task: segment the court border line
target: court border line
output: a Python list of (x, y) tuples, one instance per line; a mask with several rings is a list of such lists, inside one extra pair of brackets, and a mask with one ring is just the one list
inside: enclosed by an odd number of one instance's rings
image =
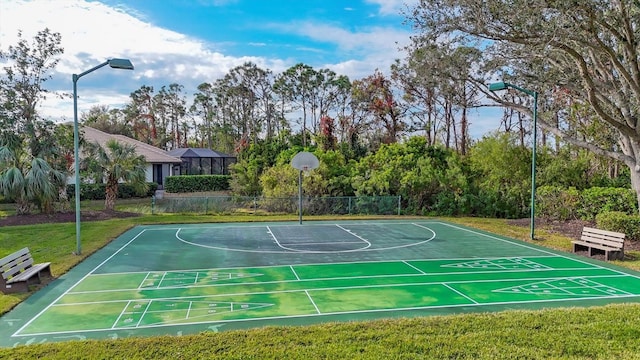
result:
[[(407, 262), (453, 261), (462, 261), (472, 259), (482, 259), (480, 258), (454, 258), (452, 259), (439, 259), (389, 260), (357, 262), (323, 263), (314, 263), (283, 265), (273, 265), (253, 267), (216, 268), (208, 269), (178, 270), (166, 271), (165, 273), (175, 272), (180, 273), (215, 271), (242, 270), (259, 270), (265, 268), (290, 268), (296, 279), (286, 280), (276, 280), (242, 283), (228, 283), (193, 285), (180, 285), (163, 287), (133, 288), (128, 288), (109, 290), (89, 290), (85, 291), (69, 292), (69, 295), (80, 295), (84, 294), (135, 291), (147, 291), (182, 288), (186, 289), (191, 288), (207, 287), (252, 285), (269, 284), (275, 284), (295, 282), (305, 282), (329, 280), (344, 280), (367, 279), (390, 277), (407, 277), (452, 275), (471, 274), (495, 274), (498, 270), (481, 270), (461, 272), (450, 271), (435, 273), (426, 273)], [(303, 266), (323, 266), (358, 264), (361, 263), (373, 264), (378, 263), (401, 263), (415, 270), (415, 273), (369, 275), (300, 279), (298, 275), (292, 267)], [(562, 271), (572, 271), (601, 270), (610, 271), (616, 274), (611, 276), (633, 276), (633, 275), (615, 271), (605, 267), (591, 266), (589, 267), (549, 268), (532, 269), (530, 268), (499, 270), (502, 273), (521, 273)], [(125, 272), (123, 273), (95, 274), (91, 276), (125, 275), (134, 274), (142, 274), (145, 272)], [(534, 256), (530, 258), (554, 258), (551, 256)], [(489, 259), (502, 259), (523, 258), (519, 257), (491, 258)], [(148, 271), (147, 273), (161, 272), (159, 271)], [(253, 275), (265, 275), (260, 272)], [(564, 260), (573, 261), (570, 257)], [(606, 275), (590, 275), (593, 277)], [(548, 279), (555, 279), (554, 276)]]
[[(172, 228), (177, 230), (174, 236), (179, 241), (194, 246), (219, 250), (228, 251), (254, 253), (277, 254), (303, 253), (306, 254), (333, 254), (359, 252), (374, 251), (382, 251), (417, 246), (427, 243), (436, 238), (437, 234), (434, 230), (422, 225), (417, 224), (414, 222), (407, 223), (375, 223), (372, 225), (390, 225), (394, 224), (403, 225), (410, 224), (432, 232), (432, 237), (425, 240), (409, 244), (393, 246), (381, 248), (376, 248), (372, 249), (368, 247), (364, 249), (354, 249), (335, 251), (309, 251), (291, 250), (287, 251), (265, 250), (237, 249), (236, 248), (222, 247), (200, 244), (181, 238), (179, 234), (185, 227)], [(274, 225), (263, 225), (279, 247), (285, 249), (273, 235), (269, 227)], [(339, 225), (337, 224), (326, 223), (328, 224), (315, 224), (311, 226), (326, 226)], [(344, 229), (347, 232), (369, 243), (369, 241), (352, 233)], [(353, 225), (365, 226), (369, 224), (349, 223)], [(293, 227), (296, 225), (280, 225), (283, 227)], [(191, 227), (188, 229), (197, 229), (200, 227)], [(254, 225), (250, 227), (261, 227), (258, 225)], [(215, 228), (213, 227), (202, 227), (205, 228)]]
[[(22, 335), (18, 334), (34, 321), (86, 278), (91, 275), (135, 240), (147, 231), (158, 230), (169, 230), (177, 228), (166, 228), (162, 225), (150, 225), (154, 228), (143, 227), (141, 231), (98, 265), (75, 283), (17, 330), (11, 337), (33, 336), (37, 336), (49, 334), (69, 334), (87, 332), (91, 331), (83, 330), (69, 332), (49, 333)], [(579, 258), (562, 255), (560, 251), (554, 252), (541, 249), (498, 237), (444, 222), (440, 221), (424, 220), (429, 223), (439, 224), (497, 240), (543, 253), (549, 254), (549, 257), (559, 257), (582, 263), (590, 266), (615, 272), (623, 276), (629, 276), (640, 279), (640, 276), (629, 273), (613, 268), (606, 267), (593, 263), (581, 260)], [(425, 310), (434, 307), (418, 307), (420, 308), (380, 309), (331, 313), (324, 314), (321, 316), (354, 314), (366, 312), (371, 313), (390, 311), (410, 311)], [(593, 299), (587, 298), (557, 300), (560, 301), (593, 300), (603, 299), (601, 296)], [(375, 225), (398, 224), (404, 224), (401, 222), (374, 222)], [(182, 324), (164, 325), (159, 325), (156, 327), (169, 326), (184, 326), (200, 324), (180, 323)], [(506, 305), (510, 305), (512, 302), (499, 302), (490, 304), (490, 306)], [(270, 318), (261, 318), (257, 319), (242, 319), (242, 321), (248, 321), (260, 320), (264, 321), (273, 320)], [(433, 237), (429, 241), (436, 237), (436, 232), (429, 228), (412, 223), (411, 224), (428, 229), (433, 233)], [(297, 315), (292, 318), (319, 316), (319, 315)], [(525, 303), (552, 302), (556, 301), (543, 300), (538, 301), (531, 301)], [(353, 225), (365, 225), (367, 224), (354, 222)], [(285, 318), (290, 318), (292, 317), (276, 317), (272, 319)], [(207, 228), (221, 228), (218, 226), (211, 226)], [(252, 225), (258, 227), (263, 227), (266, 225)], [(523, 304), (526, 302), (515, 302), (515, 304)], [(207, 321), (202, 323), (219, 323)], [(184, 227), (178, 227), (178, 232)], [(445, 306), (454, 308), (460, 306)], [(219, 322), (233, 322), (227, 320)], [(97, 331), (110, 331), (108, 330), (94, 330)], [(435, 260), (444, 260), (442, 259), (432, 259)]]

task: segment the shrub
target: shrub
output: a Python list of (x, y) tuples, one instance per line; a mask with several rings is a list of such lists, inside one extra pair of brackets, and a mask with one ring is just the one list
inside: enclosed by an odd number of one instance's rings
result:
[(182, 175), (178, 176), (170, 176), (165, 178), (165, 191), (173, 193), (201, 192), (204, 191), (213, 191), (230, 190), (229, 182), (232, 176), (224, 175)]
[(618, 211), (630, 214), (634, 214), (638, 212), (637, 205), (637, 199), (633, 190), (625, 188), (611, 188), (593, 187), (582, 191), (580, 208), (578, 210), (578, 214), (581, 219), (590, 221), (595, 219), (596, 215), (603, 212), (614, 211)]
[(564, 221), (578, 218), (578, 209), (580, 205), (580, 195), (579, 191), (572, 187), (567, 189), (557, 186), (542, 186), (536, 190), (536, 214), (539, 216), (551, 219)]
[(640, 215), (631, 215), (618, 211), (610, 211), (601, 213), (596, 216), (596, 227), (606, 230), (624, 233), (626, 234), (626, 238), (637, 241), (640, 240)]
[[(137, 192), (134, 187), (128, 184), (119, 184), (118, 189), (118, 199), (124, 199), (138, 197), (150, 197), (154, 194), (159, 185), (153, 182), (148, 182), (147, 192), (141, 193)], [(80, 199), (85, 200), (104, 200), (106, 192), (106, 184), (81, 184), (80, 191)], [(70, 183), (67, 187), (67, 193), (69, 200), (75, 196), (75, 185)]]

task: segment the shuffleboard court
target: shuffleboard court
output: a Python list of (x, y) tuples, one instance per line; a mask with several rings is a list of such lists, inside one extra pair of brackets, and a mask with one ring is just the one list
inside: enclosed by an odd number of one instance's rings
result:
[(127, 232), (1, 318), (0, 346), (91, 338), (116, 338), (165, 334), (178, 335), (208, 331), (220, 331), (274, 325), (300, 325), (332, 321), (348, 321), (392, 317), (441, 315), (454, 313), (567, 306), (587, 306), (640, 301), (640, 277), (638, 273), (598, 261), (558, 252), (527, 243), (439, 221), (415, 220), (357, 221), (288, 223), (243, 223), (139, 226)]

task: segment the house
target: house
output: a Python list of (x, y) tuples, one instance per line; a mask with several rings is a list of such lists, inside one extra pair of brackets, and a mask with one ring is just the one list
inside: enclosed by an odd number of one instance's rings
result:
[(147, 161), (146, 176), (147, 182), (154, 182), (159, 185), (159, 189), (163, 189), (164, 180), (167, 176), (178, 175), (174, 173), (174, 169), (179, 166), (184, 161), (177, 157), (171, 156), (168, 152), (156, 147), (128, 137), (123, 135), (109, 134), (99, 130), (82, 125), (81, 129), (85, 142), (93, 143), (97, 143), (104, 147), (109, 140), (113, 139), (121, 143), (132, 145), (136, 148), (138, 155), (143, 155)]
[(179, 168), (179, 173), (183, 175), (229, 175), (229, 166), (237, 161), (237, 157), (205, 148), (180, 148), (169, 151), (168, 154), (181, 159), (181, 164)]

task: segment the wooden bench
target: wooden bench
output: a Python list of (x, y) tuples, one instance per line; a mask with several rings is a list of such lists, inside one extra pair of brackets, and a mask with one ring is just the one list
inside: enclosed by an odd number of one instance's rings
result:
[(51, 278), (50, 263), (35, 264), (32, 256), (28, 248), (24, 248), (16, 252), (0, 259), (0, 292), (6, 293), (25, 292), (29, 290), (29, 285), (41, 282), (41, 274)]
[(587, 250), (590, 256), (592, 256), (596, 253), (604, 253), (606, 260), (617, 259), (622, 260), (624, 256), (624, 246), (625, 234), (621, 233), (597, 229), (596, 228), (584, 227), (581, 236), (580, 240), (572, 240), (574, 252)]

